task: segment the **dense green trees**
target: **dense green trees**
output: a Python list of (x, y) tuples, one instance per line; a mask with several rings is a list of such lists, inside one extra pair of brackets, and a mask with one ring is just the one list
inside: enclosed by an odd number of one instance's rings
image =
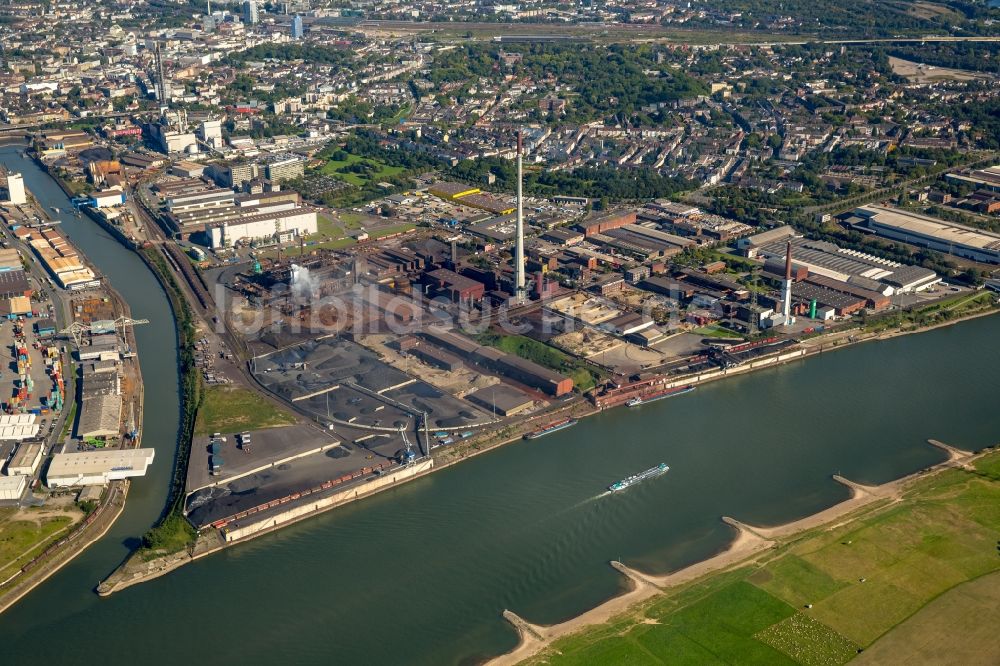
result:
[(272, 60), (288, 61), (293, 60), (303, 60), (310, 63), (343, 67), (354, 60), (352, 51), (327, 45), (315, 44), (291, 43), (280, 44), (272, 43), (264, 43), (239, 52), (230, 53), (225, 59), (226, 64), (237, 66), (249, 61)]
[(934, 66), (985, 72), (1000, 73), (1000, 45), (992, 43), (949, 42), (937, 43), (891, 45), (887, 50), (889, 55), (908, 60)]
[(827, 35), (878, 36), (884, 37), (905, 34), (949, 33), (970, 34), (995, 34), (995, 27), (986, 20), (997, 17), (997, 10), (986, 3), (969, 0), (926, 1), (918, 3), (896, 0), (881, 1), (865, 0), (846, 2), (839, 0), (706, 0), (698, 5), (709, 12), (703, 17), (688, 21), (689, 26), (718, 28), (718, 13), (731, 17), (729, 25), (736, 28), (766, 30), (771, 21), (779, 17), (790, 17), (793, 21), (801, 23), (801, 28), (790, 28), (794, 32), (814, 32)]
[[(663, 176), (649, 168), (625, 170), (609, 166), (580, 167), (571, 171), (526, 170), (525, 175), (525, 188), (528, 193), (543, 196), (562, 195), (611, 200), (623, 200), (664, 198), (697, 187), (696, 183), (683, 178)], [(489, 172), (496, 177), (495, 188), (504, 191), (513, 191), (516, 185), (516, 171), (513, 161), (500, 158), (487, 158), (478, 160), (465, 160), (450, 170), (450, 176), (478, 184), (484, 183)]]
[(690, 97), (709, 94), (704, 84), (681, 69), (676, 69), (658, 61), (652, 46), (620, 44), (582, 48), (577, 44), (544, 44), (503, 46), (509, 52), (520, 49), (521, 60), (509, 65), (501, 64), (500, 49), (496, 44), (470, 44), (437, 55), (430, 78), (437, 83), (465, 82), (485, 78), (496, 84), (507, 74), (543, 81), (551, 78), (569, 86), (573, 91), (567, 95), (569, 102), (563, 121), (581, 123), (613, 115), (636, 125), (657, 123), (664, 119), (657, 107)]
[[(342, 149), (332, 148), (332, 152), (348, 153), (362, 157), (374, 159), (386, 165), (400, 167), (407, 170), (413, 170), (429, 168), (440, 166), (439, 161), (427, 154), (415, 151), (405, 150), (383, 146), (377, 133), (366, 130), (359, 130), (347, 138)], [(316, 156), (324, 157), (329, 147)], [(331, 155), (330, 159), (340, 159)]]

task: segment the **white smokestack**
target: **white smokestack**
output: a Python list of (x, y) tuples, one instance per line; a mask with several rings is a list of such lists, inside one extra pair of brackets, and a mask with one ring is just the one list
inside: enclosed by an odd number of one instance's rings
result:
[(517, 143), (517, 196), (515, 266), (516, 275), (515, 298), (518, 303), (523, 303), (526, 299), (524, 248), (523, 196), (522, 191), (523, 172), (522, 163), (523, 143), (521, 131), (519, 129)]
[(783, 295), (782, 293), (783, 307), (782, 312), (785, 319), (785, 325), (789, 325), (792, 323), (791, 310), (792, 288), (792, 250), (791, 241), (786, 244), (786, 255), (785, 278), (783, 284)]

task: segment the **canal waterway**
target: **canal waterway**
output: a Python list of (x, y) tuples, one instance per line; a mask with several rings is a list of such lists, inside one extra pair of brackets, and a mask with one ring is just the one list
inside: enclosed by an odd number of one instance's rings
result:
[[(0, 641), (8, 664), (69, 663), (96, 658), (107, 664), (256, 663), (462, 664), (507, 651), (517, 643), (516, 634), (500, 617), (506, 607), (534, 623), (558, 623), (620, 592), (623, 581), (607, 564), (613, 558), (650, 573), (665, 573), (723, 550), (735, 534), (719, 520), (724, 514), (752, 524), (772, 525), (813, 513), (846, 498), (847, 490), (830, 479), (836, 473), (865, 484), (881, 483), (942, 461), (944, 454), (925, 443), (929, 437), (969, 450), (996, 442), (1000, 433), (994, 379), (1000, 371), (1000, 317), (988, 317), (925, 333), (859, 346), (702, 387), (693, 393), (637, 408), (612, 410), (542, 439), (514, 443), (416, 481), (208, 557), (165, 576), (101, 600), (91, 590), (126, 555), (128, 539), (139, 536), (157, 517), (166, 495), (178, 413), (174, 339), (165, 298), (143, 264), (90, 221), (66, 217), (65, 230), (131, 304), (135, 314), (155, 322), (136, 331), (146, 385), (145, 444), (157, 446), (159, 456), (150, 475), (134, 483), (125, 512), (108, 536), (0, 617)], [(47, 205), (68, 206), (60, 190), (15, 152), (0, 148), (0, 162), (24, 173), (27, 184)], [(670, 473), (613, 496), (602, 494), (608, 483), (662, 462), (671, 466)]]

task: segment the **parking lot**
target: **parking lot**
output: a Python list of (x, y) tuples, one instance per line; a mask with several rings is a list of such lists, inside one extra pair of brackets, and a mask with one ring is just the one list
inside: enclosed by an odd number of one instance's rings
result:
[(293, 425), (291, 426), (249, 431), (250, 440), (247, 446), (241, 445), (239, 433), (220, 433), (218, 455), (223, 463), (217, 474), (212, 475), (210, 465), (212, 436), (196, 436), (192, 443), (192, 450), (188, 468), (186, 487), (189, 492), (243, 475), (253, 470), (309, 452), (336, 446), (341, 440), (333, 434), (311, 425)]

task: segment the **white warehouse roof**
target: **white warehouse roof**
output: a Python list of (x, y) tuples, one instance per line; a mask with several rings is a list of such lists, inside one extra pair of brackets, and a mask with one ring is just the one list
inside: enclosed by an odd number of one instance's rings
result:
[(952, 243), (980, 250), (993, 251), (1000, 250), (1000, 235), (987, 231), (903, 210), (878, 206), (861, 206), (855, 212), (869, 220), (874, 219), (877, 223), (915, 234), (934, 238), (944, 243)]
[(22, 440), (34, 437), (38, 434), (40, 428), (35, 414), (15, 414), (11, 415), (0, 415), (0, 440)]
[(51, 487), (60, 487), (86, 485), (103, 485), (110, 481), (145, 475), (147, 469), (154, 459), (155, 450), (148, 448), (138, 449), (118, 449), (56, 454), (52, 459), (46, 476), (47, 484)]
[(20, 499), (24, 494), (28, 484), (29, 479), (25, 476), (18, 475), (16, 476), (0, 476), (0, 501), (15, 501)]

